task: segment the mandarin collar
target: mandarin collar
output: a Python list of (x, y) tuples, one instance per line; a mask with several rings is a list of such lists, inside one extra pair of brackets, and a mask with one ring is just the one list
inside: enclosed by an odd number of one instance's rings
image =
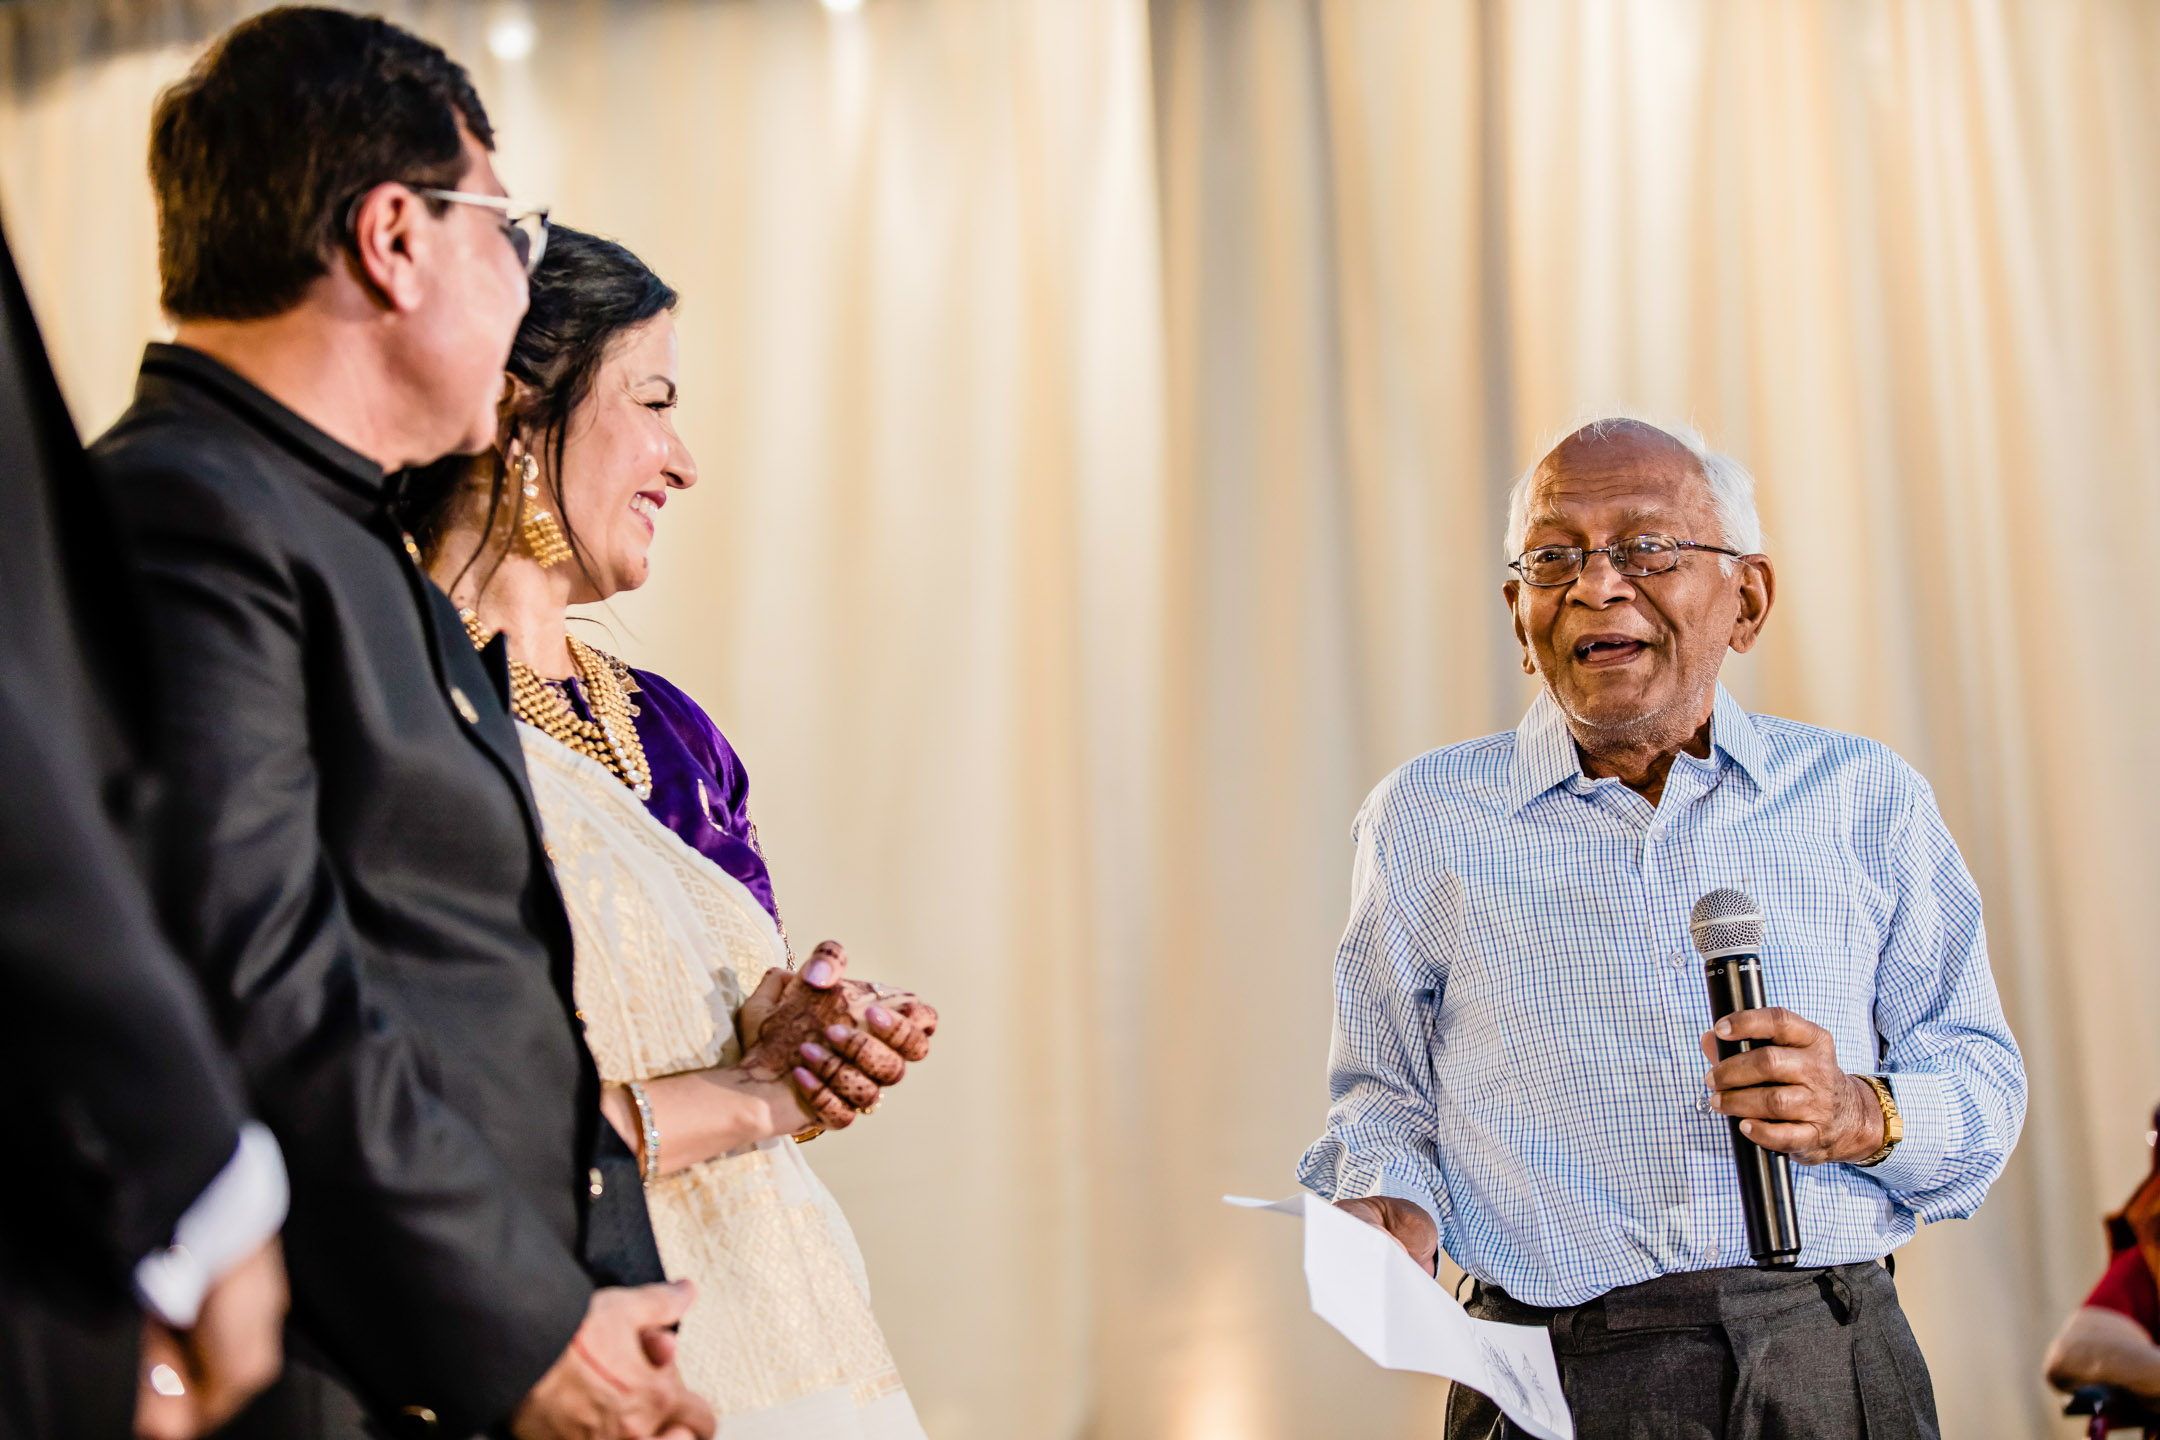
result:
[(180, 381), (208, 394), (331, 479), (373, 503), (383, 497), (386, 475), (377, 462), (343, 444), (219, 361), (195, 349), (177, 344), (153, 342), (145, 347), (142, 374)]

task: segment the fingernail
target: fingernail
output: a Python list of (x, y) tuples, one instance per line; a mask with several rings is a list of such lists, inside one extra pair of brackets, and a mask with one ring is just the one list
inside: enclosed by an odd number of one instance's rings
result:
[(848, 1028), (838, 1025), (828, 1026), (825, 1033), (835, 1044), (844, 1043), (849, 1037), (851, 1033)]
[(833, 978), (833, 968), (829, 962), (821, 958), (813, 960), (804, 973), (804, 980), (814, 987), (823, 987), (829, 985)]
[(800, 1047), (800, 1053), (807, 1059), (813, 1062), (822, 1062), (828, 1058), (828, 1052), (822, 1047), (812, 1042), (805, 1042)]
[(797, 1083), (805, 1089), (813, 1091), (822, 1088), (822, 1084), (812, 1072), (799, 1066), (793, 1069), (793, 1076)]
[(1715, 1026), (1716, 1033), (1722, 1038), (1729, 1038), (1731, 1033), (1731, 1027), (1729, 1019), (1720, 1019)]
[(892, 1016), (880, 1006), (872, 1005), (866, 1009), (866, 1018), (874, 1025), (881, 1028), (889, 1028), (892, 1023)]
[(1752, 1135), (1752, 1120), (1741, 1120), (1739, 1128), (1744, 1135)]

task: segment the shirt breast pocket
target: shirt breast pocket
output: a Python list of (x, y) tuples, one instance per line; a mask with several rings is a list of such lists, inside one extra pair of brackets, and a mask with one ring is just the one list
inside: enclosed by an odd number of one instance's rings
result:
[(1789, 1010), (1830, 1031), (1836, 1039), (1841, 1066), (1849, 1071), (1873, 1071), (1879, 1051), (1873, 1015), (1880, 927), (1867, 883), (1856, 865), (1840, 851), (1826, 856), (1807, 847), (1794, 847), (1758, 869), (1741, 887), (1757, 897), (1765, 918), (1764, 985), (1769, 1004)]

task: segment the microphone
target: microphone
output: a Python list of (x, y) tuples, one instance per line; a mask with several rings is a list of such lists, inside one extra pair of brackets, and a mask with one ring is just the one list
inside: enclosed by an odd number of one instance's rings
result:
[[(1693, 943), (1703, 958), (1713, 1023), (1737, 1011), (1765, 1007), (1760, 953), (1767, 929), (1755, 901), (1737, 889), (1721, 888), (1704, 895), (1693, 908), (1689, 925)], [(1758, 1268), (1789, 1269), (1795, 1266), (1802, 1247), (1797, 1217), (1791, 1160), (1783, 1153), (1765, 1150), (1742, 1134), (1739, 1118), (1728, 1118), (1749, 1247)], [(1719, 1040), (1716, 1047), (1721, 1061), (1769, 1042)]]

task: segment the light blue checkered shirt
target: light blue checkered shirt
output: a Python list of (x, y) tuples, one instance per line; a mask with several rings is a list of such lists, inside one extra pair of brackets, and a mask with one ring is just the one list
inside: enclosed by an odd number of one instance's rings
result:
[(1588, 779), (1558, 709), (1542, 695), (1515, 731), (1436, 750), (1401, 767), (1371, 794), (1356, 820), (1351, 916), (1337, 956), (1328, 1126), (1298, 1167), (1301, 1183), (1329, 1198), (1392, 1195), (1428, 1209), (1456, 1263), (1530, 1304), (1567, 1305), (1667, 1272), (1750, 1264), (1726, 1121), (1709, 1110), (1699, 1038), (1711, 1023), (1704, 979), (1686, 927), (1693, 902), (1717, 886), (1738, 887), (1763, 907), (1767, 998), (1832, 1031), (1844, 1069), (1888, 1077), (1904, 1120), (1904, 1140), (1882, 1164), (1795, 1167), (1805, 1267), (1877, 1259), (1910, 1238), (1920, 1221), (1971, 1215), (2006, 1162), (2024, 1118), (2026, 1080), (1989, 971), (1979, 895), (1923, 779), (1880, 743), (1746, 712), (1720, 687), (1708, 760), (1679, 756), (1656, 807), (1614, 779)]

